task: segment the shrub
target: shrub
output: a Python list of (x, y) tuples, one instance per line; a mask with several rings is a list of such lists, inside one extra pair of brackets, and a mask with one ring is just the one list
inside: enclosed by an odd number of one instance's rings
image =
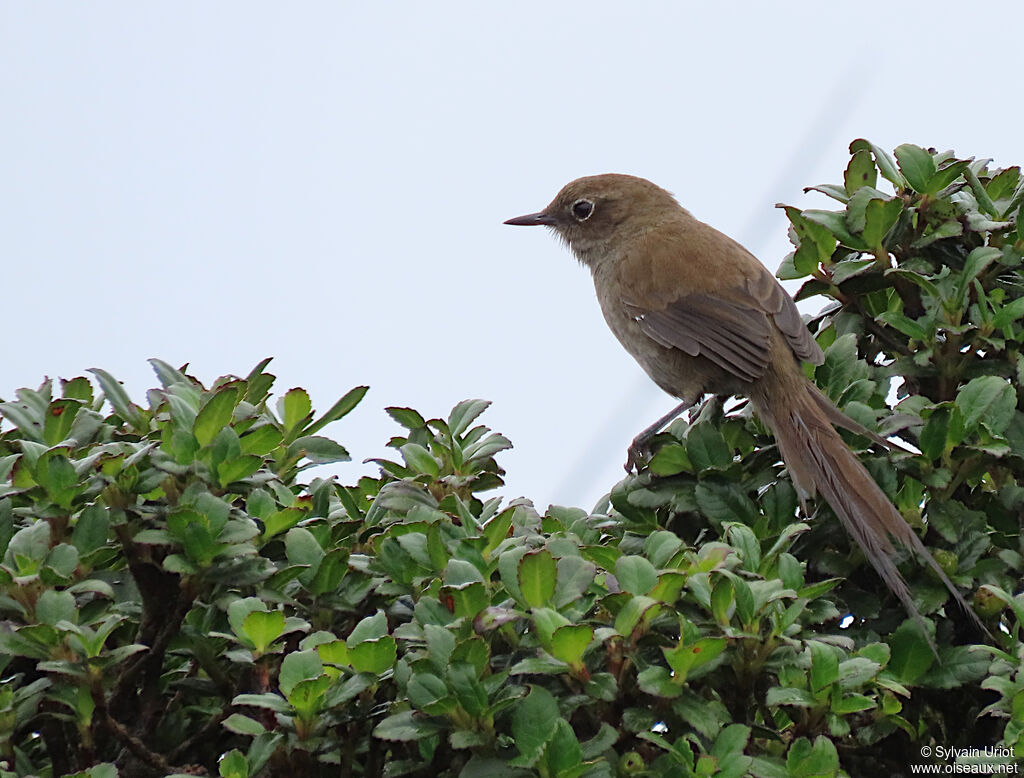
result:
[(441, 420), (404, 407), (387, 409), (404, 432), (390, 441), (396, 460), (378, 460), (380, 475), (345, 487), (332, 478), (306, 478), (308, 467), (348, 459), (346, 449), (320, 432), (360, 402), (367, 388), (357, 386), (319, 417), (302, 389), (293, 389), (271, 404), (267, 359), (244, 378), (221, 377), (210, 387), (163, 362), (152, 360), (160, 385), (137, 405), (107, 372), (24, 390), (0, 408), (8, 427), (0, 436), (0, 745), (4, 776), (379, 776), (757, 776), (900, 775), (938, 749), (1024, 746), (1021, 557), (1024, 297), (1021, 172), (904, 145), (890, 156), (858, 139), (842, 184), (813, 187), (841, 203), (838, 211), (786, 209), (796, 250), (782, 263), (781, 276), (808, 279), (797, 296), (825, 295), (834, 302), (810, 323), (827, 356), (813, 377), (844, 411), (870, 428), (913, 444), (920, 454), (872, 451), (854, 435), (846, 438), (991, 628), (996, 645), (986, 645), (931, 571), (909, 558), (902, 568), (939, 647), (938, 655), (845, 536), (824, 502), (804, 517), (771, 438), (743, 403), (709, 403), (659, 437), (650, 468), (617, 484), (594, 512), (487, 497), (504, 474), (494, 458), (511, 443), (476, 422), (488, 403), (465, 400)]

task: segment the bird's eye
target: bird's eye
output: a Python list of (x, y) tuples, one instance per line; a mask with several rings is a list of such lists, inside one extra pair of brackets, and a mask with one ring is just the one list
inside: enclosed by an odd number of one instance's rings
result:
[(592, 201), (585, 199), (580, 199), (573, 203), (571, 209), (574, 216), (578, 221), (585, 221), (592, 215), (594, 208), (594, 204)]

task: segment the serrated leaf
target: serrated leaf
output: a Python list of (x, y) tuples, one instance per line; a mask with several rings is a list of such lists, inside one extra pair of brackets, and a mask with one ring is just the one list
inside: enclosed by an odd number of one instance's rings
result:
[(551, 737), (557, 722), (560, 718), (557, 702), (551, 693), (539, 686), (532, 686), (529, 694), (512, 711), (512, 729), (516, 745), (521, 755), (528, 760), (524, 766), (531, 765)]
[(732, 451), (726, 442), (721, 432), (710, 423), (703, 422), (694, 425), (688, 430), (686, 438), (686, 453), (693, 467), (698, 473), (710, 469), (723, 469), (732, 464), (733, 458)]
[(979, 424), (984, 423), (995, 434), (1001, 434), (1012, 420), (1017, 400), (1013, 386), (1003, 378), (996, 376), (981, 376), (973, 379), (959, 390), (955, 402), (963, 414), (966, 432), (976, 430)]
[(697, 503), (701, 511), (714, 523), (719, 524), (730, 521), (737, 521), (747, 524), (753, 524), (758, 514), (756, 507), (736, 483), (711, 481), (697, 483), (695, 494)]
[(450, 414), (448, 421), (448, 427), (453, 437), (457, 438), (462, 436), (476, 418), (480, 416), (490, 405), (489, 401), (475, 399), (477, 400), (465, 400), (457, 404)]

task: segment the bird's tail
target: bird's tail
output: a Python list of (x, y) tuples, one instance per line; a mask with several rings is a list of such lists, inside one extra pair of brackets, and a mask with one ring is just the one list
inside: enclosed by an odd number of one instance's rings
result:
[(832, 405), (829, 413), (822, 406), (823, 402), (831, 404), (804, 376), (792, 374), (775, 377), (780, 385), (751, 394), (755, 407), (773, 431), (785, 463), (802, 499), (818, 492), (826, 499), (850, 536), (857, 542), (872, 565), (892, 592), (900, 599), (908, 613), (925, 629), (925, 623), (895, 562), (894, 540), (920, 557), (935, 571), (957, 601), (987, 635), (987, 630), (949, 578), (832, 425), (845, 416)]

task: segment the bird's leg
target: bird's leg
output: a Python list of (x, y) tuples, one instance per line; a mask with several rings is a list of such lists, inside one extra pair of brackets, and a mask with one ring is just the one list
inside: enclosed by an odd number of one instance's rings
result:
[(694, 405), (693, 401), (685, 400), (668, 413), (646, 428), (634, 438), (627, 451), (627, 461), (624, 466), (627, 473), (631, 472), (635, 469), (638, 473), (644, 463), (651, 439), (668, 424)]

